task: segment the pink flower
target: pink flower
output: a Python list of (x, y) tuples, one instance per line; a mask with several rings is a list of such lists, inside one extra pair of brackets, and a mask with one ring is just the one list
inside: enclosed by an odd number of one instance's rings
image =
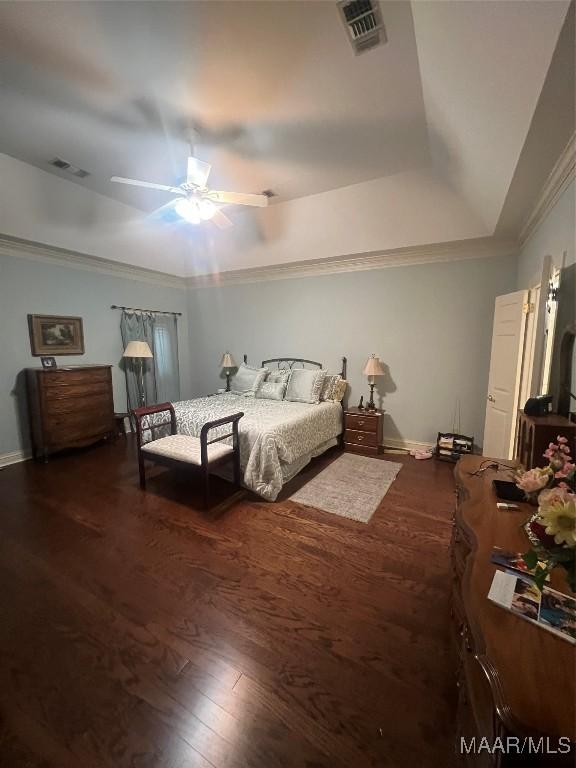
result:
[(522, 474), (516, 482), (517, 487), (524, 491), (527, 494), (534, 493), (543, 489), (548, 483), (550, 475), (546, 469), (534, 468)]
[(558, 444), (567, 444), (568, 442), (567, 438), (566, 438), (562, 436), (558, 436), (557, 439)]
[(568, 477), (574, 470), (576, 465), (567, 461), (562, 468), (555, 472), (555, 478), (559, 479)]
[(563, 483), (553, 488), (544, 490), (538, 495), (538, 502), (541, 507), (556, 503), (566, 503), (572, 499), (574, 495), (565, 483)]

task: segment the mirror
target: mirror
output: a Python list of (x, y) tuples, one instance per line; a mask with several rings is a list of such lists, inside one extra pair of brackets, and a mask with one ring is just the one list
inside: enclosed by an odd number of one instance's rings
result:
[(572, 329), (566, 330), (560, 342), (559, 355), (559, 378), (558, 401), (558, 414), (569, 417), (571, 412), (576, 413), (576, 325)]
[(545, 307), (544, 332), (544, 350), (542, 364), (542, 369), (541, 384), (539, 394), (544, 395), (551, 393), (551, 377), (554, 349), (555, 334), (560, 294), (561, 274), (561, 270), (557, 269), (549, 280), (547, 288), (547, 297)]
[(576, 264), (566, 267), (562, 272), (562, 276), (557, 296), (555, 316), (555, 328), (549, 372), (549, 392), (554, 395), (554, 402), (556, 413), (568, 417), (576, 412)]

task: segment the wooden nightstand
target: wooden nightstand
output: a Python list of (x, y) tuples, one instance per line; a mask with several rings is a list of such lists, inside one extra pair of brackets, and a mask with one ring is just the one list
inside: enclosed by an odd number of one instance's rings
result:
[(382, 435), (383, 411), (378, 410), (374, 411), (361, 410), (356, 407), (345, 408), (344, 415), (344, 450), (352, 452), (375, 454), (379, 454)]

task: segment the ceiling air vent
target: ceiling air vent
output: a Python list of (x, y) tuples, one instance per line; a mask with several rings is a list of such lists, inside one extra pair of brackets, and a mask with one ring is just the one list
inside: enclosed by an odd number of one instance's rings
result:
[(56, 158), (49, 163), (59, 169), (67, 172), (79, 178), (84, 178), (89, 175), (89, 172), (75, 166), (60, 158)]
[(380, 9), (377, 0), (342, 0), (338, 4), (341, 17), (347, 30), (353, 48), (356, 53), (360, 53), (370, 49), (386, 41), (385, 33), (380, 14)]

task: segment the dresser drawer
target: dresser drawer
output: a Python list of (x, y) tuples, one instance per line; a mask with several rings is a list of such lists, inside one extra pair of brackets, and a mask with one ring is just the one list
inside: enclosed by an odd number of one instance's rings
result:
[(379, 446), (373, 446), (344, 442), (344, 448), (346, 452), (350, 452), (357, 453), (363, 455), (373, 455), (377, 456), (380, 452)]
[(91, 381), (84, 383), (78, 383), (62, 385), (57, 387), (52, 385), (43, 389), (45, 401), (51, 403), (69, 400), (80, 400), (88, 404), (92, 402), (94, 397), (105, 395), (109, 395), (110, 387), (108, 382), (95, 382)]
[(113, 412), (113, 404), (111, 393), (105, 390), (98, 393), (86, 396), (64, 397), (53, 398), (49, 396), (45, 396), (44, 407), (44, 413), (47, 418), (65, 414), (73, 414), (79, 416), (95, 412)]
[(50, 441), (60, 441), (60, 437), (64, 435), (68, 436), (75, 435), (90, 435), (111, 432), (113, 429), (113, 412), (110, 407), (96, 409), (92, 408), (84, 413), (70, 413), (56, 414), (48, 416), (45, 421), (45, 429)]
[(346, 414), (345, 417), (345, 428), (348, 430), (377, 433), (378, 429), (379, 417), (371, 415), (367, 416), (362, 415)]
[(345, 443), (360, 445), (366, 445), (374, 447), (378, 447), (378, 436), (376, 432), (364, 432), (348, 429), (346, 429), (344, 438)]
[(56, 387), (60, 388), (75, 385), (84, 385), (96, 383), (105, 383), (110, 382), (111, 376), (110, 368), (91, 368), (84, 370), (69, 370), (42, 372), (41, 379), (43, 388)]

